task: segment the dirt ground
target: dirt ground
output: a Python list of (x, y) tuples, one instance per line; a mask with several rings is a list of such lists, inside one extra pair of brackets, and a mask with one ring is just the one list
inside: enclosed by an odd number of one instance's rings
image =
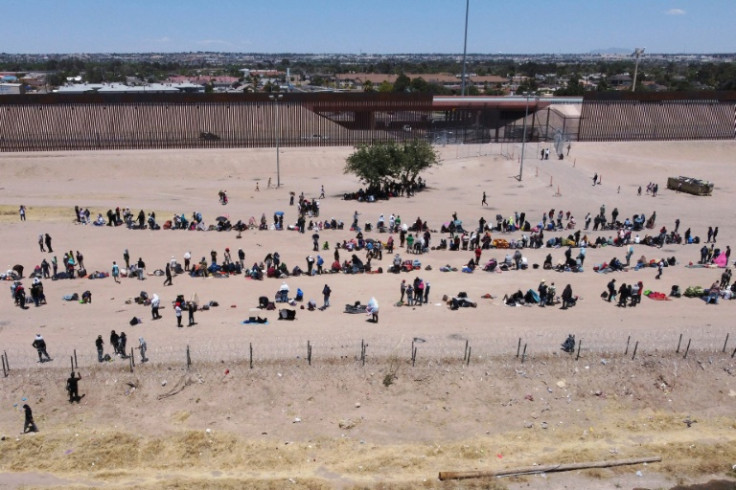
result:
[[(519, 146), (441, 147), (443, 164), (425, 174), (429, 189), (415, 195), (369, 204), (341, 199), (360, 184), (341, 170), (352, 148), (285, 148), (280, 156), (282, 188), (267, 189), (268, 178), (276, 183), (274, 150), (158, 151), (0, 154), (0, 228), (6, 265), (24, 264), (26, 277), (42, 259), (80, 249), (88, 272), (109, 271), (114, 260), (122, 264), (124, 248), (147, 262), (147, 279), (44, 280), (47, 305), (20, 310), (7, 295), (0, 319), (0, 351), (6, 353), (11, 370), (0, 382), (0, 488), (86, 488), (92, 486), (150, 488), (665, 488), (717, 481), (734, 488), (736, 458), (736, 362), (731, 300), (711, 306), (696, 298), (645, 299), (635, 308), (619, 308), (599, 298), (612, 276), (620, 282), (644, 281), (645, 288), (668, 293), (672, 285), (709, 287), (723, 269), (686, 267), (699, 259), (699, 245), (636, 246), (634, 257), (676, 257), (678, 264), (667, 268), (659, 281), (653, 268), (598, 275), (592, 266), (626, 254), (624, 247), (589, 248), (582, 274), (535, 269), (497, 273), (439, 272), (443, 264), (461, 268), (473, 253), (436, 250), (417, 256), (423, 267), (413, 273), (303, 276), (286, 280), (321, 305), (324, 283), (332, 287), (331, 307), (322, 312), (297, 309), (296, 322), (278, 321), (275, 313), (256, 309), (259, 295), (273, 296), (282, 280), (175, 276), (173, 287), (151, 272), (191, 250), (194, 260), (243, 248), (248, 266), (277, 250), (290, 268), (319, 252), (330, 263), (336, 242), (355, 237), (347, 228), (319, 233), (330, 249), (313, 253), (310, 233), (287, 231), (206, 232), (133, 230), (74, 224), (73, 206), (88, 207), (94, 216), (116, 206), (155, 211), (160, 221), (199, 210), (210, 224), (221, 214), (235, 221), (284, 211), (286, 224), (296, 220), (296, 210), (288, 204), (289, 191), (315, 198), (324, 184), (320, 218), (350, 222), (356, 210), (361, 224), (395, 213), (408, 223), (420, 217), (436, 230), (456, 212), (468, 227), (519, 211), (535, 224), (550, 208), (570, 210), (581, 228), (585, 213), (618, 207), (620, 218), (657, 211), (656, 228), (680, 226), (705, 240), (707, 226), (719, 226), (717, 247), (726, 248), (736, 237), (731, 225), (735, 142), (577, 143), (564, 161), (541, 161), (527, 156), (522, 182), (517, 181)], [(439, 471), (498, 471), (536, 465), (650, 457), (662, 457), (659, 463), (526, 476), (439, 482)], [(541, 279), (558, 284), (558, 294), (568, 282), (580, 299), (574, 309), (505, 306), (503, 294), (536, 289)], [(128, 350), (146, 337), (149, 363), (120, 359), (98, 364), (93, 340), (102, 334), (108, 352), (111, 329), (128, 333)], [(180, 294), (220, 305), (197, 313), (195, 326), (176, 329), (171, 302)], [(397, 306), (400, 281), (418, 276), (431, 283), (430, 302), (420, 307)], [(713, 197), (698, 197), (666, 190), (667, 176), (686, 175), (716, 182)], [(343, 306), (374, 297), (381, 306), (379, 324), (343, 312)], [(82, 398), (78, 404), (68, 404), (64, 384), (76, 352)], [(163, 320), (152, 321), (149, 308), (131, 301), (142, 291), (161, 295)], [(478, 307), (451, 311), (440, 298), (466, 291)], [(523, 249), (530, 264), (541, 263), (549, 252), (558, 263), (564, 248)], [(40, 433), (22, 435), (24, 402), (32, 407)], [(31, 342), (40, 332), (54, 361), (39, 364)], [(580, 355), (561, 352), (560, 344), (572, 332), (581, 343)], [(53, 236), (54, 253), (41, 253), (36, 241), (42, 232)], [(92, 291), (91, 304), (62, 301), (62, 295)], [(637, 196), (637, 187), (658, 182), (659, 194)], [(481, 261), (504, 258), (506, 250), (484, 250)], [(255, 314), (268, 317), (266, 326), (241, 323)], [(218, 205), (219, 189), (227, 190), (231, 204)], [(28, 207), (27, 222), (17, 219), (20, 203)], [(526, 155), (539, 155), (539, 144), (530, 144)], [(601, 185), (590, 185), (594, 172), (603, 178)], [(387, 268), (390, 256), (372, 264)], [(485, 190), (490, 206), (479, 205)], [(520, 238), (519, 232), (492, 237)], [(592, 238), (612, 232), (586, 232)], [(432, 233), (434, 244), (446, 235)]]

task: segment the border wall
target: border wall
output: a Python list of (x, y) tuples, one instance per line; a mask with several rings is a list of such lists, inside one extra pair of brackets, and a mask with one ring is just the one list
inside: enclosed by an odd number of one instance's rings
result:
[(736, 92), (704, 92), (666, 92), (662, 93), (618, 92), (586, 93), (583, 99), (579, 132), (579, 141), (626, 141), (669, 140), (736, 139)]
[(0, 151), (41, 151), (119, 149), (271, 147), (278, 143), (283, 146), (338, 146), (422, 137), (424, 127), (430, 123), (432, 96), (400, 94), (331, 94), (283, 94), (282, 98), (271, 99), (268, 94), (59, 94), (7, 96), (0, 98)]

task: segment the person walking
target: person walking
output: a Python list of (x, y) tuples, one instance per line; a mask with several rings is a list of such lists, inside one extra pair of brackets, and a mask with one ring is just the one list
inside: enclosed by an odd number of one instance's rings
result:
[(19, 208), (19, 211), (20, 221), (26, 221), (26, 210), (25, 206), (21, 204)]
[(330, 306), (330, 301), (329, 301), (331, 293), (331, 288), (327, 285), (329, 284), (325, 284), (325, 285), (322, 292), (324, 300), (323, 307), (324, 308), (326, 308)]
[(716, 239), (718, 234), (719, 228), (717, 227), (716, 226), (713, 230), (712, 240), (714, 244), (716, 241)]
[(67, 380), (66, 385), (66, 389), (69, 395), (69, 402), (71, 403), (75, 402), (79, 403), (81, 398), (78, 392), (78, 381), (81, 380), (81, 374), (72, 371), (70, 376)]
[(591, 185), (595, 186), (597, 182), (598, 178), (598, 174), (596, 173), (595, 173), (592, 180), (593, 180), (593, 184)]
[(52, 241), (52, 240), (51, 236), (47, 233), (45, 235), (45, 242), (46, 248), (49, 253), (53, 253), (53, 250), (51, 245)]
[(485, 191), (484, 191), (482, 196), (482, 200), (481, 204), (482, 206), (486, 206), (488, 205), (487, 200), (487, 196)]
[(172, 275), (170, 263), (167, 263), (165, 269), (165, 274), (166, 278), (163, 284), (165, 286), (169, 285), (173, 285), (172, 279)]
[(43, 234), (39, 234), (38, 241), (39, 247), (41, 252), (46, 252), (46, 250), (44, 244), (44, 236)]
[(634, 252), (634, 248), (633, 245), (630, 244), (628, 247), (626, 255), (626, 265), (627, 267), (630, 266), (631, 257), (632, 257)]
[(120, 271), (119, 267), (116, 263), (116, 261), (113, 261), (112, 270), (112, 275), (115, 282), (116, 283), (120, 283), (119, 279)]
[(321, 185), (321, 190), (320, 194), (319, 199), (324, 199), (325, 197), (325, 192), (324, 185)]
[(123, 257), (124, 259), (126, 271), (130, 269), (130, 255), (128, 250), (127, 247), (124, 251)]
[(663, 260), (660, 260), (657, 265), (658, 273), (655, 279), (661, 279), (661, 278), (663, 271), (664, 264)]
[(43, 363), (44, 362), (51, 361), (50, 357), (46, 350), (46, 345), (45, 341), (41, 335), (37, 334), (32, 345), (37, 351), (39, 358), (39, 362)]
[(38, 429), (34, 421), (33, 416), (32, 410), (28, 404), (24, 404), (23, 406), (25, 418), (24, 424), (24, 428), (23, 433), (34, 432), (38, 432)]
[(98, 362), (103, 362), (104, 360), (104, 343), (103, 339), (101, 335), (98, 335), (98, 337), (95, 342), (95, 345), (97, 350), (98, 358)]

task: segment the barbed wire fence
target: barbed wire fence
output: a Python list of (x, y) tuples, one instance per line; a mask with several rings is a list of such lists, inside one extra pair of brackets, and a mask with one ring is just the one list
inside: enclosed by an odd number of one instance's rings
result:
[[(516, 359), (520, 364), (536, 358), (549, 358), (557, 354), (568, 357), (560, 348), (565, 339), (559, 337), (559, 332), (545, 331), (542, 325), (537, 331), (526, 330), (513, 338), (506, 334), (501, 340), (492, 336), (477, 338), (454, 335), (448, 336), (402, 337), (338, 335), (273, 337), (268, 339), (231, 341), (217, 340), (184, 344), (153, 346), (146, 351), (147, 362), (141, 363), (140, 351), (129, 345), (125, 357), (111, 355), (111, 361), (100, 362), (95, 349), (70, 349), (65, 346), (53, 352), (53, 362), (39, 363), (36, 351), (0, 350), (3, 376), (7, 377), (15, 370), (26, 370), (45, 367), (93, 370), (110, 368), (134, 371), (165, 367), (179, 366), (187, 369), (194, 365), (236, 365), (249, 367), (322, 364), (339, 365), (384, 365), (391, 360), (402, 360), (413, 365), (445, 366), (494, 362), (500, 359)], [(665, 336), (658, 332), (632, 330), (627, 332), (603, 328), (587, 330), (576, 338), (576, 349), (569, 355), (577, 359), (628, 357), (635, 359), (654, 353), (680, 354), (684, 359), (702, 354), (727, 356), (733, 359), (736, 355), (736, 336), (733, 340), (728, 332), (724, 336), (706, 332), (694, 327)]]

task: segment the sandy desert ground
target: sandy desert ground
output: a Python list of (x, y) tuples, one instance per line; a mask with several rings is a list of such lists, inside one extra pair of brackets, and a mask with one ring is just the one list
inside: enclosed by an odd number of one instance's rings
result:
[[(11, 372), (0, 380), (0, 488), (85, 488), (90, 486), (160, 488), (666, 488), (717, 480), (734, 488), (736, 371), (733, 300), (710, 306), (700, 299), (644, 300), (637, 308), (618, 308), (599, 297), (612, 275), (595, 273), (592, 266), (626, 254), (622, 247), (589, 248), (582, 274), (535, 269), (497, 273), (439, 272), (447, 264), (461, 269), (473, 253), (435, 250), (418, 257), (423, 267), (415, 273), (303, 276), (286, 281), (320, 303), (323, 284), (332, 286), (331, 307), (324, 311), (297, 310), (296, 321), (278, 321), (276, 312), (256, 310), (259, 295), (273, 296), (282, 280), (175, 276), (172, 286), (163, 286), (163, 278), (44, 281), (48, 305), (20, 310), (7, 291), (0, 321), (0, 349), (7, 354)], [(248, 265), (277, 250), (291, 269), (312, 252), (311, 234), (288, 231), (205, 232), (135, 230), (74, 224), (73, 206), (88, 207), (94, 216), (117, 206), (156, 212), (160, 222), (177, 213), (201, 212), (209, 224), (224, 213), (233, 221), (284, 211), (287, 224), (296, 220), (296, 209), (287, 203), (291, 191), (314, 199), (325, 185), (320, 219), (337, 218), (349, 223), (357, 210), (361, 224), (395, 213), (408, 223), (420, 217), (436, 230), (456, 212), (467, 226), (524, 211), (534, 223), (551, 208), (572, 212), (581, 228), (585, 213), (618, 207), (620, 218), (657, 211), (657, 226), (673, 229), (675, 219), (704, 240), (708, 226), (719, 226), (717, 248), (734, 243), (733, 212), (735, 142), (577, 143), (566, 160), (538, 161), (540, 145), (528, 144), (522, 182), (518, 180), (520, 146), (496, 145), (439, 148), (444, 162), (424, 175), (429, 188), (415, 195), (367, 204), (341, 200), (343, 193), (358, 189), (357, 180), (341, 171), (352, 148), (284, 148), (280, 156), (281, 189), (266, 189), (268, 178), (276, 182), (275, 150), (157, 151), (0, 154), (0, 231), (4, 238), (1, 267), (24, 264), (26, 275), (45, 257), (81, 250), (87, 272), (106, 271), (129, 249), (132, 259), (143, 258), (150, 273), (190, 250), (195, 260), (243, 248)], [(653, 268), (613, 273), (619, 282), (643, 281), (645, 288), (668, 293), (673, 285), (707, 287), (721, 276), (722, 269), (685, 267), (699, 258), (699, 245), (667, 245), (660, 249), (637, 245), (634, 257), (677, 257), (678, 265), (666, 268), (660, 281)], [(661, 455), (662, 463), (498, 479), (438, 482), (438, 471), (500, 470), (537, 464), (568, 463)], [(568, 282), (580, 299), (574, 309), (505, 306), (503, 294), (535, 288), (542, 279), (556, 283), (559, 293)], [(132, 367), (127, 359), (98, 364), (93, 340), (101, 334), (107, 345), (110, 330), (126, 331), (129, 347), (145, 336), (150, 362)], [(220, 305), (196, 314), (196, 326), (177, 329), (171, 302), (180, 294)], [(397, 306), (400, 282), (418, 275), (431, 283), (429, 303), (421, 307)], [(665, 189), (667, 176), (687, 175), (715, 182), (713, 197), (698, 197)], [(84, 397), (79, 404), (68, 405), (64, 385), (75, 349)], [(367, 322), (368, 316), (343, 314), (344, 305), (374, 297), (381, 303), (379, 324)], [(152, 322), (149, 307), (130, 302), (142, 291), (161, 295), (163, 319)], [(479, 306), (452, 311), (440, 299), (465, 291)], [(40, 433), (22, 436), (22, 403), (32, 405)], [(45, 337), (53, 362), (39, 364), (31, 343), (38, 332)], [(565, 249), (524, 249), (529, 264), (541, 263), (549, 252), (558, 263)], [(355, 237), (347, 228), (319, 234), (331, 244), (324, 260), (331, 260), (334, 243)], [(559, 351), (569, 332), (582, 342), (579, 359)], [(39, 252), (37, 237), (43, 232), (53, 236), (54, 254)], [(92, 291), (92, 304), (62, 301), (62, 295)], [(660, 194), (637, 196), (637, 186), (658, 182)], [(484, 250), (481, 261), (504, 258), (506, 250)], [(245, 318), (266, 314), (268, 325), (241, 324)], [(219, 189), (226, 189), (231, 202), (223, 208), (216, 199)], [(520, 341), (528, 349), (524, 362), (515, 356)], [(27, 206), (27, 221), (19, 222), (18, 205)], [(360, 360), (361, 342), (367, 343), (365, 364)], [(591, 186), (594, 172), (602, 177), (602, 185)], [(128, 323), (134, 315), (144, 321), (137, 326)], [(389, 256), (372, 265), (388, 267)], [(485, 190), (490, 206), (479, 205)], [(307, 343), (312, 346), (311, 366), (307, 359)], [(493, 237), (520, 238), (520, 232)], [(186, 369), (187, 345), (193, 363)]]

